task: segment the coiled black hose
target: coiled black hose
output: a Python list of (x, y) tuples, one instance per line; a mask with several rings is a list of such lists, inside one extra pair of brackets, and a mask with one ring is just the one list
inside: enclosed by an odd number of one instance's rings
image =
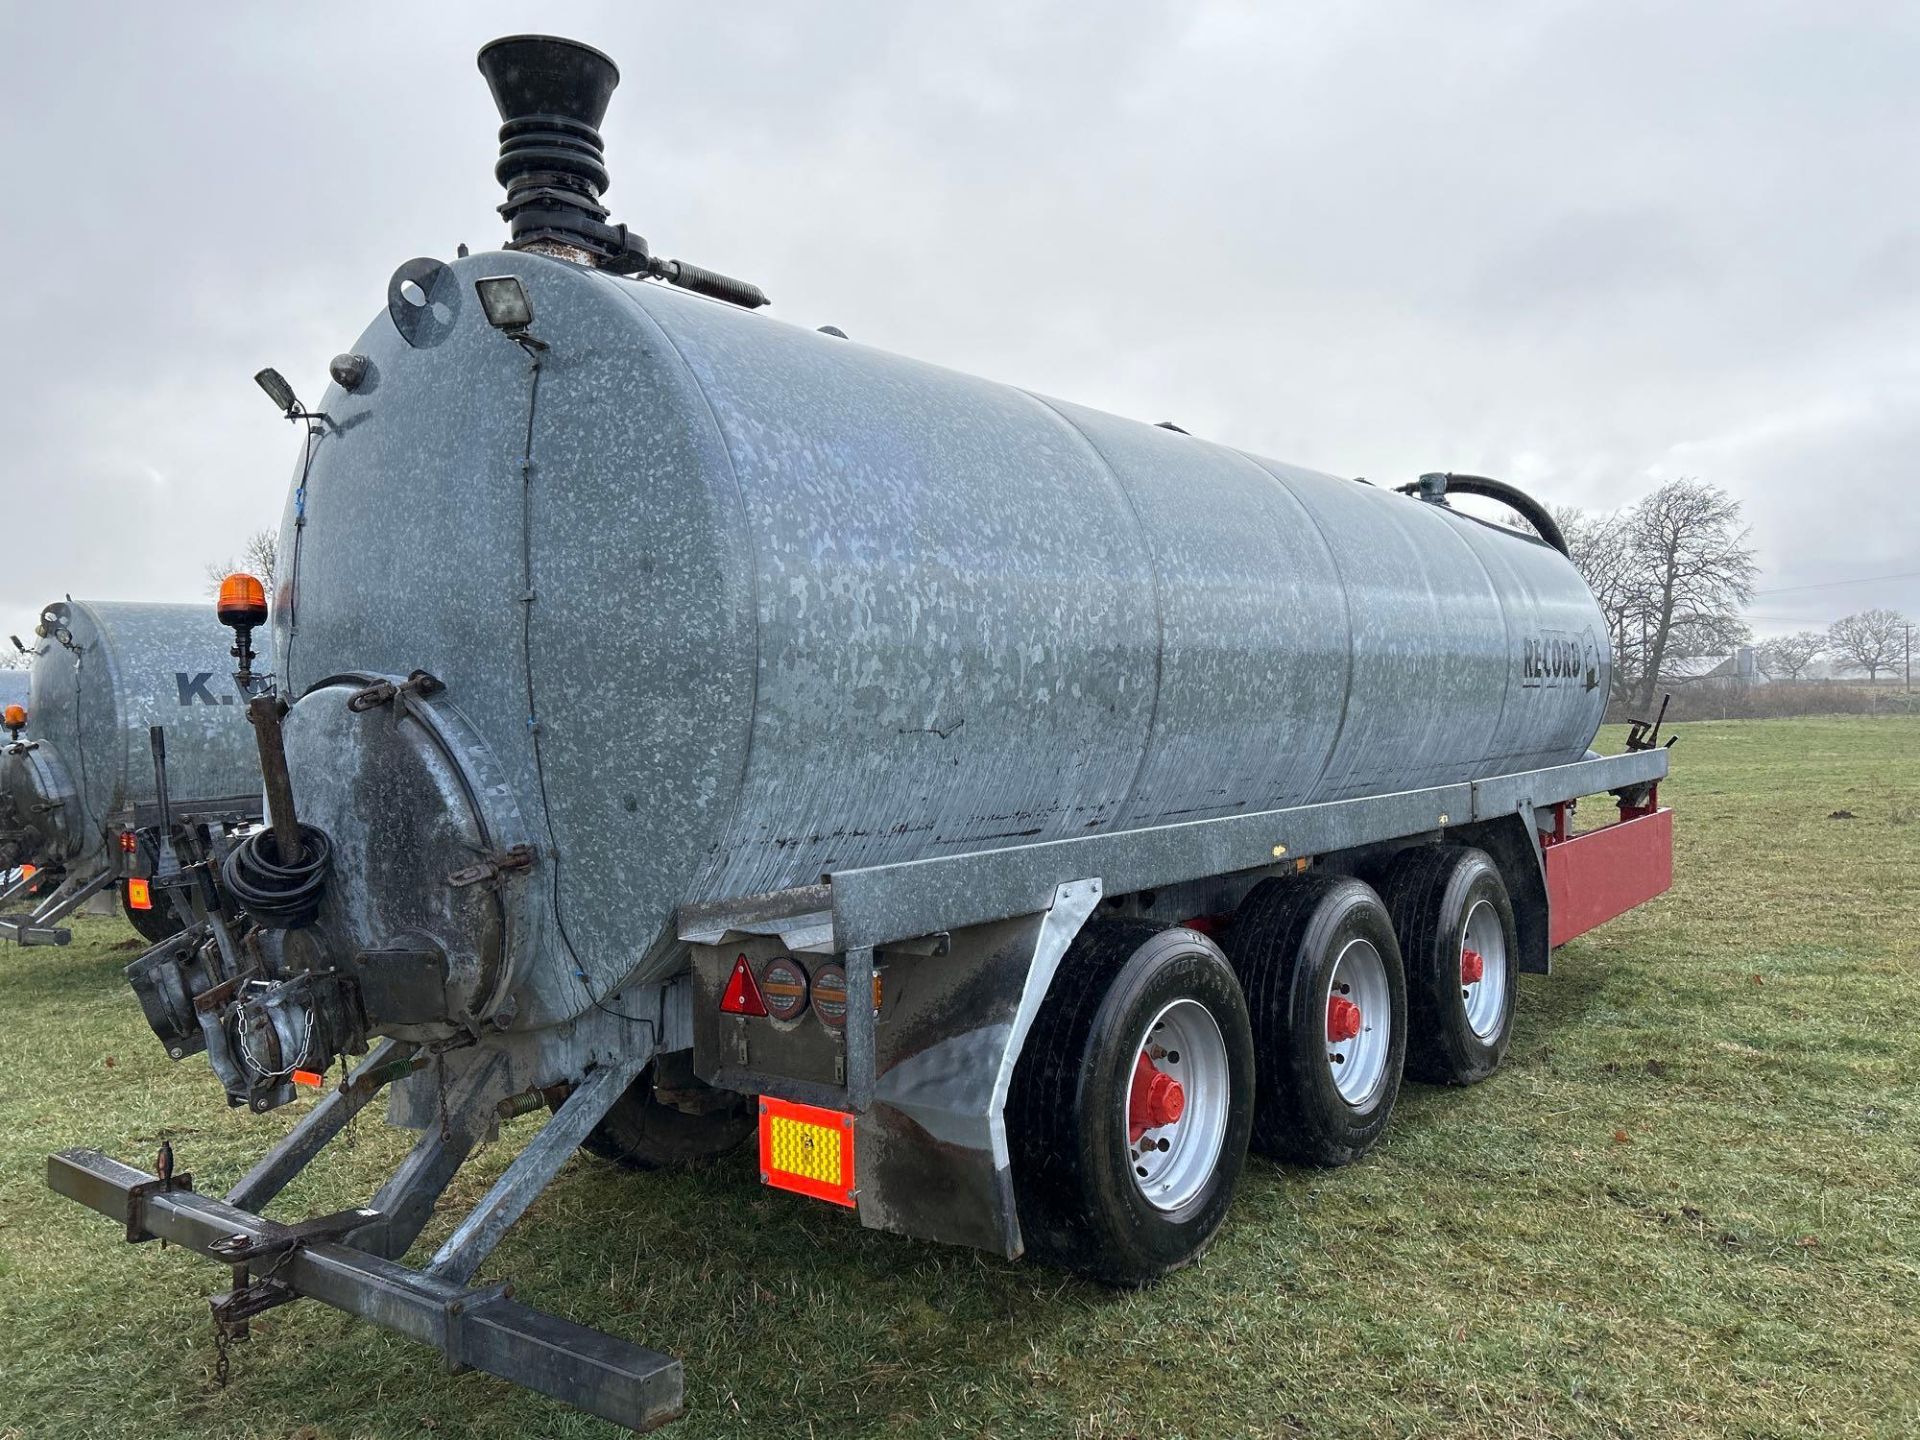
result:
[(248, 836), (228, 854), (222, 868), (222, 878), (229, 895), (254, 922), (268, 929), (298, 929), (310, 924), (319, 911), (332, 845), (326, 833), (305, 824), (300, 826), (303, 849), (302, 859), (296, 866), (281, 865), (271, 829), (264, 829)]
[[(1450, 473), (1439, 477), (1444, 483), (1443, 493), (1474, 494), (1506, 504), (1530, 523), (1545, 543), (1570, 559), (1570, 549), (1564, 535), (1548, 510), (1526, 493), (1505, 482), (1481, 476)], [(1422, 480), (1397, 487), (1401, 493), (1414, 494), (1428, 488)]]

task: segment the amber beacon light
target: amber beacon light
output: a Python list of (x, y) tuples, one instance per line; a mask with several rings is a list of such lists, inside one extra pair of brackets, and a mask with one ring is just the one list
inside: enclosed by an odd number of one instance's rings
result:
[(217, 614), (222, 624), (235, 629), (251, 629), (266, 622), (268, 610), (263, 583), (256, 577), (243, 571), (228, 575), (221, 583), (217, 603)]
[(269, 613), (264, 586), (258, 578), (246, 572), (235, 572), (221, 582), (216, 603), (216, 612), (220, 623), (236, 632), (236, 642), (230, 653), (240, 663), (236, 676), (243, 688), (251, 686), (252, 665), (255, 655), (251, 643), (252, 631), (266, 622)]

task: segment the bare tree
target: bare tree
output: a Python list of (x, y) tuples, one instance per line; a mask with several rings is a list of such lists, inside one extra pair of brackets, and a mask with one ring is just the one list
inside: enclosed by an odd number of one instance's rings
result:
[(1645, 633), (1642, 673), (1636, 698), (1643, 709), (1652, 705), (1664, 662), (1670, 657), (1714, 653), (1744, 638), (1748, 631), (1738, 611), (1750, 598), (1757, 568), (1739, 503), (1718, 486), (1692, 479), (1679, 479), (1665, 484), (1636, 504), (1626, 516)]
[(1798, 681), (1803, 671), (1815, 660), (1827, 652), (1829, 638), (1822, 632), (1809, 630), (1770, 638), (1757, 647), (1760, 659), (1769, 672), (1783, 677), (1790, 681)]
[(1637, 692), (1644, 669), (1644, 655), (1639, 567), (1634, 563), (1629, 527), (1624, 516), (1617, 514), (1591, 515), (1573, 507), (1557, 507), (1553, 515), (1568, 543), (1572, 558), (1591, 591), (1605, 620), (1608, 645), (1613, 658), (1613, 699), (1626, 700)]
[(1624, 512), (1593, 516), (1575, 509), (1559, 509), (1555, 515), (1605, 620), (1613, 663), (1613, 697), (1649, 708), (1659, 688), (1663, 666), (1676, 658), (1725, 652), (1750, 634), (1738, 611), (1750, 596), (1757, 569), (1739, 504), (1718, 487), (1691, 478), (1669, 482)]
[(250, 573), (260, 580), (268, 592), (272, 593), (277, 560), (278, 532), (270, 528), (253, 532), (246, 541), (239, 562), (230, 558), (222, 564), (208, 565), (205, 572), (209, 593), (217, 596), (222, 580), (239, 570)]
[(1907, 620), (1894, 610), (1876, 608), (1845, 617), (1831, 625), (1828, 640), (1837, 662), (1846, 668), (1867, 671), (1869, 683), (1874, 683), (1880, 670), (1894, 668), (1902, 659)]

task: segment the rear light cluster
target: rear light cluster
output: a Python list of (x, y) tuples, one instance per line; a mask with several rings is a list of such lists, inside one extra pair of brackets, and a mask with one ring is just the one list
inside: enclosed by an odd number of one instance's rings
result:
[[(847, 984), (844, 968), (835, 960), (820, 964), (810, 973), (798, 956), (778, 955), (755, 968), (743, 953), (736, 958), (718, 1006), (723, 1013), (782, 1021), (796, 1021), (811, 1007), (817, 1019), (828, 1029), (844, 1029), (847, 1010)], [(881, 1009), (883, 977), (876, 971), (873, 983), (873, 1005), (876, 1016)]]
[(126, 830), (121, 833), (119, 841), (121, 850), (125, 853), (130, 854), (137, 853), (139, 847), (136, 831)]

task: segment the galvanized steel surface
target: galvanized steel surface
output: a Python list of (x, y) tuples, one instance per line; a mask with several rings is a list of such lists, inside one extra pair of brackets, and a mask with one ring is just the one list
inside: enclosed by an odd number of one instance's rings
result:
[[(276, 607), (280, 654), (296, 692), (337, 673), (431, 671), (498, 761), (543, 849), (533, 903), (557, 907), (564, 940), (548, 974), (527, 973), (529, 1019), (570, 1013), (632, 973), (654, 940), (655, 970), (679, 964), (668, 925), (674, 906), (803, 884), (840, 870), (1440, 785), (1580, 759), (1599, 724), (1609, 677), (1598, 612), (1573, 567), (1547, 547), (1432, 505), (879, 352), (667, 289), (520, 253), (461, 259), (423, 288), (435, 315), (408, 343), (384, 313), (355, 346), (372, 363), (356, 394), (332, 388), (305, 498), (298, 573)], [(474, 278), (519, 274), (533, 300), (539, 365), (479, 314)], [(305, 813), (323, 827), (370, 800), (316, 756), (295, 774)], [(384, 868), (371, 856), (345, 883), (380, 886)]]
[(39, 860), (85, 869), (104, 856), (109, 824), (156, 800), (148, 728), (157, 723), (166, 729), (171, 799), (179, 812), (204, 802), (246, 799), (259, 793), (257, 754), (227, 653), (232, 638), (216, 621), (212, 606), (62, 601), (46, 608), (48, 634), (35, 642), (26, 738), (39, 743), (27, 752), (0, 754), (0, 789), (26, 824), (38, 833)]

